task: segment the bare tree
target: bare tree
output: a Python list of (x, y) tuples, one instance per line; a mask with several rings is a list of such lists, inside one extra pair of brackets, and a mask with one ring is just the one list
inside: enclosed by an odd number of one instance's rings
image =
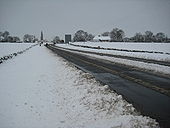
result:
[(3, 40), (1, 41), (6, 42), (8, 41), (8, 36), (11, 34), (7, 31), (6, 31), (2, 34), (3, 38)]
[(94, 35), (90, 34), (88, 34), (86, 38), (86, 41), (92, 41), (94, 37)]
[(152, 42), (153, 40), (153, 33), (150, 31), (146, 31), (144, 37), (145, 35), (145, 42)]
[(59, 36), (55, 36), (53, 40), (53, 42), (54, 44), (59, 43), (60, 43), (60, 39)]
[(25, 42), (29, 42), (31, 43), (35, 42), (35, 36), (33, 35), (25, 34), (23, 38), (24, 43)]
[(134, 37), (133, 38), (135, 42), (144, 42), (145, 37), (143, 37), (145, 36), (140, 33), (136, 33)]
[(89, 33), (82, 31), (84, 30), (78, 30), (75, 34), (73, 38), (73, 41), (76, 42), (83, 42), (84, 41), (85, 42), (87, 38), (88, 34)]
[(114, 28), (110, 33), (111, 42), (112, 41), (118, 42), (118, 41), (122, 42), (125, 35), (124, 31), (122, 29)]
[(3, 32), (0, 32), (0, 43), (3, 39)]
[(73, 38), (73, 41), (76, 42), (81, 42), (92, 41), (94, 37), (94, 35), (90, 34), (89, 34), (86, 32), (82, 30), (78, 30), (75, 34)]
[(105, 32), (100, 35), (104, 36), (109, 36), (110, 34), (110, 32)]
[(157, 33), (155, 37), (157, 42), (164, 42), (166, 37), (164, 33), (160, 32), (158, 33)]

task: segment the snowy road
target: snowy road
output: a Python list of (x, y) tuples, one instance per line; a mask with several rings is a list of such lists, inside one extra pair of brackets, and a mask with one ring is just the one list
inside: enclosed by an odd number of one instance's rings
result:
[[(163, 77), (150, 73), (136, 69), (133, 67), (131, 67), (114, 63), (108, 61), (103, 59), (99, 59), (89, 55), (85, 55), (80, 53), (75, 53), (74, 51), (68, 50), (51, 45), (46, 46), (64, 58), (73, 63), (78, 67), (83, 70), (92, 73), (95, 77), (97, 79), (103, 83), (109, 85), (112, 89), (117, 91), (118, 93), (122, 95), (137, 108), (144, 114), (155, 118), (164, 126), (169, 126), (170, 117), (169, 113), (170, 113), (169, 107), (170, 108), (169, 86), (170, 82), (169, 78)], [(157, 91), (152, 91), (155, 90)]]
[[(158, 73), (158, 74), (162, 73), (161, 74), (169, 75), (170, 77), (170, 66), (169, 59), (170, 55), (163, 54), (159, 54), (159, 52), (159, 50), (154, 52), (158, 52), (158, 53), (154, 53), (136, 52), (125, 52), (121, 51), (121, 54), (119, 54), (113, 50), (99, 49), (96, 47), (97, 48), (88, 48), (80, 46), (75, 46), (68, 44), (54, 44), (58, 47), (62, 48), (66, 50), (71, 50), (72, 52), (86, 55), (94, 57), (100, 59), (108, 60), (113, 62), (138, 68), (142, 70), (146, 70)], [(161, 49), (165, 51), (166, 51), (166, 48)], [(130, 44), (128, 44), (129, 48), (131, 47)], [(152, 42), (152, 44), (154, 48), (154, 44)], [(124, 47), (124, 44), (122, 44), (122, 47)], [(159, 46), (158, 44), (157, 49), (159, 49), (158, 46)], [(162, 48), (160, 45), (160, 49)], [(97, 46), (97, 43), (95, 43), (96, 45)], [(92, 44), (94, 43), (92, 42), (91, 42)], [(145, 48), (147, 46), (146, 44)], [(103, 45), (105, 44), (104, 42)], [(113, 42), (112, 45), (114, 44)], [(89, 47), (88, 45), (87, 47)], [(151, 50), (150, 52), (152, 52)], [(138, 43), (137, 44), (138, 46)]]
[[(162, 65), (166, 66), (170, 66), (170, 62), (165, 61), (157, 60), (142, 58), (135, 57), (122, 55), (118, 55), (105, 53), (99, 52), (91, 52), (95, 49), (90, 49), (86, 50), (85, 48), (80, 50), (80, 49), (77, 48), (79, 47), (72, 47), (73, 44), (69, 45), (65, 45), (65, 46), (61, 44), (60, 45), (59, 43), (58, 47), (66, 49), (66, 50), (70, 50), (83, 53), (92, 54), (101, 56), (112, 57), (124, 59), (136, 61), (149, 63)], [(72, 46), (71, 47), (71, 48), (68, 47)], [(61, 47), (59, 46), (61, 45)], [(98, 50), (100, 50), (99, 48)], [(65, 47), (62, 47), (63, 46)], [(66, 48), (67, 47), (69, 48)]]
[(144, 117), (138, 114), (132, 106), (132, 105), (123, 100), (121, 96), (108, 89), (107, 86), (101, 86), (92, 76), (77, 69), (61, 58), (54, 54), (44, 47), (35, 46), (31, 49), (25, 53), (1, 64), (0, 67), (0, 128), (54, 128), (58, 127), (63, 128), (69, 128), (94, 127), (101, 128), (120, 127), (124, 128), (139, 127), (139, 126), (146, 127), (157, 127), (157, 123), (152, 119), (148, 117)]

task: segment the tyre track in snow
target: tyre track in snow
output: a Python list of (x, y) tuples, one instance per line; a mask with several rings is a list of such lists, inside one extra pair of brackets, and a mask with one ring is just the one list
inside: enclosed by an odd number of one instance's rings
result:
[(79, 68), (94, 75), (97, 80), (104, 84), (109, 84), (110, 88), (114, 90), (118, 93), (122, 95), (125, 99), (133, 104), (142, 114), (150, 116), (157, 119), (160, 124), (165, 127), (170, 126), (170, 109), (169, 111), (170, 105), (170, 89), (169, 84), (170, 86), (170, 80), (169, 78), (161, 77), (156, 76), (152, 74), (134, 69), (128, 66), (120, 65), (119, 65), (115, 63), (111, 63), (107, 61), (103, 61), (92, 57), (88, 57), (80, 54), (74, 53), (71, 52), (52, 45), (47, 45), (47, 47), (56, 53), (72, 63)]

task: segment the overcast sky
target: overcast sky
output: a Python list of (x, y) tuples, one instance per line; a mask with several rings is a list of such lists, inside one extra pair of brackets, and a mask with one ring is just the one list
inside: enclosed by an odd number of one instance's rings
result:
[(154, 33), (159, 32), (165, 32), (170, 38), (170, 0), (0, 0), (0, 31), (9, 31), (11, 35), (16, 35), (22, 38), (24, 34), (35, 34), (39, 39), (40, 35), (40, 31), (43, 30), (45, 38), (52, 39), (55, 35), (59, 35), (62, 38), (64, 38), (64, 34), (68, 33), (73, 34), (78, 30), (81, 29), (93, 34), (99, 34), (105, 31), (110, 31), (116, 27), (123, 29), (125, 32), (126, 36), (133, 36), (137, 32), (143, 32), (147, 30), (153, 31)]

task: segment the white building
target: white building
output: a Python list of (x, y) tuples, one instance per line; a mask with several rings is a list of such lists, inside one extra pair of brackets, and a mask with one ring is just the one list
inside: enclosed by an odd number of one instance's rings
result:
[(110, 36), (106, 36), (98, 35), (94, 37), (93, 40), (93, 41), (98, 42), (110, 42), (111, 40)]

